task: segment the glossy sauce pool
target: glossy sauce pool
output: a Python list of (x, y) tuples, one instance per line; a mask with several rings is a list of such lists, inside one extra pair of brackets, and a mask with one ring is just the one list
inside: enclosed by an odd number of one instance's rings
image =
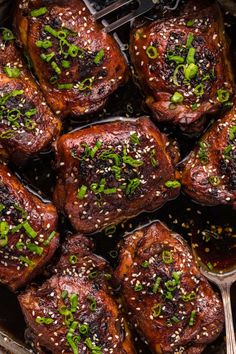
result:
[[(230, 207), (205, 207), (192, 202), (189, 198), (182, 194), (177, 199), (169, 202), (162, 208), (152, 213), (144, 213), (133, 219), (116, 227), (116, 231), (112, 234), (106, 236), (105, 232), (92, 235), (96, 242), (96, 252), (108, 259), (114, 267), (117, 261), (115, 249), (118, 242), (128, 232), (157, 219), (162, 221), (173, 230), (181, 234), (191, 245), (191, 240), (198, 247), (202, 260), (207, 264), (219, 268), (232, 266), (236, 261), (236, 218), (235, 213)], [(28, 162), (21, 170), (15, 166), (9, 167), (16, 172), (25, 184), (40, 192), (41, 198), (50, 199), (55, 185), (54, 156), (52, 152), (43, 153)], [(145, 107), (140, 105), (142, 98), (140, 91), (133, 83), (129, 82), (112, 96), (103, 112), (87, 118), (93, 121), (99, 121), (111, 116), (136, 117), (149, 114)], [(8, 334), (19, 343), (24, 343), (24, 333), (26, 326), (15, 295), (0, 286), (0, 330)], [(194, 146), (198, 137), (191, 137), (185, 136), (178, 131), (171, 132), (159, 125), (160, 130), (165, 131), (178, 140), (183, 158), (189, 153)], [(224, 343), (224, 332), (218, 340), (205, 350), (204, 354), (225, 354)], [(233, 18), (227, 18), (226, 22), (232, 25), (227, 30), (233, 45), (234, 62), (236, 62), (236, 38), (233, 34), (236, 29)], [(65, 217), (60, 217), (59, 229), (62, 237), (69, 231), (73, 231)], [(232, 303), (236, 326), (236, 283), (232, 289)], [(149, 350), (137, 338), (137, 347), (139, 353), (150, 354)], [(119, 34), (123, 44), (128, 42), (127, 27)], [(83, 125), (71, 120), (68, 124), (66, 132)], [(100, 4), (110, 2), (101, 0), (96, 2)], [(36, 281), (42, 282), (42, 277)]]

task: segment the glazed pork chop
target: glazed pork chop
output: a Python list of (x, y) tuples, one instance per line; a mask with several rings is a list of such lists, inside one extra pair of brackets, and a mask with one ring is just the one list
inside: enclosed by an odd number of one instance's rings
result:
[(0, 41), (0, 155), (6, 158), (10, 157), (18, 164), (27, 158), (50, 146), (53, 140), (57, 138), (61, 128), (61, 124), (49, 108), (38, 86), (23, 61), (19, 52), (15, 46), (14, 36), (12, 32), (6, 28), (1, 30)]
[(186, 241), (159, 222), (156, 222), (148, 226), (140, 229), (129, 235), (124, 241), (121, 248), (119, 264), (114, 275), (122, 297), (132, 322), (153, 353), (162, 353), (169, 354), (173, 353), (198, 354), (202, 352), (207, 344), (215, 340), (223, 328), (224, 318), (222, 303), (207, 281), (201, 274), (195, 263)]
[(58, 174), (58, 179), (54, 195), (54, 199), (58, 208), (68, 216), (75, 230), (85, 233), (91, 233), (104, 228), (112, 224), (116, 224), (137, 215), (141, 212), (154, 210), (162, 205), (167, 201), (174, 198), (179, 194), (180, 184), (175, 178), (175, 170), (174, 166), (178, 156), (175, 144), (172, 144), (173, 152), (170, 148), (170, 143), (165, 135), (159, 132), (152, 122), (147, 117), (138, 119), (123, 119), (96, 125), (69, 133), (61, 137), (55, 144)]
[(183, 187), (186, 193), (197, 202), (207, 205), (214, 205), (227, 204), (236, 207), (236, 106), (234, 106), (223, 118), (218, 120), (203, 136), (197, 146), (184, 162), (182, 170), (182, 181)]
[(203, 118), (206, 114), (219, 112), (223, 106), (228, 105), (234, 90), (232, 69), (229, 58), (227, 39), (225, 34), (222, 15), (218, 6), (214, 5), (200, 10), (195, 1), (192, 8), (188, 4), (188, 10), (182, 11), (180, 17), (170, 18), (158, 20), (134, 29), (131, 34), (130, 53), (137, 77), (146, 92), (146, 102), (152, 111), (155, 118), (161, 122), (180, 125), (182, 129), (189, 130), (200, 129)]
[(116, 301), (113, 297), (109, 282), (111, 271), (106, 261), (92, 253), (92, 242), (79, 234), (69, 238), (63, 248), (63, 253), (58, 265), (54, 271), (55, 275), (44, 283), (41, 287), (35, 286), (30, 287), (27, 291), (19, 296), (20, 304), (30, 330), (28, 334), (34, 342), (35, 353), (43, 353), (47, 350), (54, 354), (70, 353), (77, 354), (100, 354), (104, 353), (121, 354), (135, 354), (127, 329), (125, 321), (120, 312)]
[(58, 233), (56, 232), (57, 220), (57, 214), (56, 210), (52, 204), (43, 202), (37, 197), (26, 189), (14, 175), (10, 172), (6, 166), (1, 164), (0, 167), (0, 283), (5, 285), (14, 291), (25, 285), (39, 273), (42, 271), (44, 265), (50, 260), (58, 245)]
[(102, 26), (95, 22), (82, 0), (40, 0), (34, 1), (18, 1), (15, 23), (16, 30), (20, 41), (32, 60), (33, 66), (47, 101), (51, 108), (58, 114), (63, 117), (71, 114), (77, 116), (94, 112), (103, 107), (111, 93), (115, 91), (117, 87), (126, 81), (128, 71), (126, 62), (115, 40), (103, 30)]

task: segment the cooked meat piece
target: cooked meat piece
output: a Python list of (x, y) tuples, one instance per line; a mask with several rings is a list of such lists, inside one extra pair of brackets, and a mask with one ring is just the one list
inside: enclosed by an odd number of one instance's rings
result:
[(120, 289), (124, 302), (135, 326), (149, 346), (153, 353), (173, 353), (196, 354), (201, 353), (207, 344), (212, 342), (222, 330), (224, 319), (222, 304), (218, 296), (212, 289), (207, 281), (201, 274), (195, 263), (186, 241), (159, 222), (156, 222), (133, 233), (125, 239), (120, 255), (120, 262), (114, 276)]
[(92, 246), (91, 241), (79, 235), (70, 238), (64, 247), (62, 257), (55, 271), (56, 275), (44, 283), (41, 287), (35, 286), (29, 288), (26, 292), (19, 296), (19, 300), (28, 325), (31, 330), (31, 337), (34, 339), (38, 354), (43, 347), (54, 354), (70, 353), (79, 354), (97, 353), (130, 354), (135, 353), (127, 331), (126, 324), (118, 308), (117, 302), (113, 299), (111, 289), (107, 280), (111, 277), (110, 269), (106, 261), (100, 257), (95, 255), (91, 251)]
[(103, 107), (109, 95), (116, 90), (118, 86), (126, 81), (128, 71), (126, 62), (115, 40), (103, 30), (101, 25), (97, 24), (82, 0), (42, 0), (32, 1), (25, 2), (19, 1), (15, 23), (19, 39), (30, 56), (35, 71), (47, 101), (53, 110), (58, 114), (64, 117), (70, 114), (77, 116), (94, 112)]
[(37, 197), (26, 189), (20, 182), (4, 165), (0, 165), (0, 283), (6, 285), (13, 291), (23, 286), (40, 272), (45, 264), (49, 261), (58, 245), (58, 233), (55, 231), (57, 223), (57, 214), (56, 210), (52, 204), (43, 202)]
[(203, 136), (198, 145), (188, 157), (184, 163), (182, 174), (182, 182), (185, 192), (195, 200), (200, 203), (208, 205), (212, 205), (227, 204), (236, 206), (236, 105), (224, 117), (216, 122)]
[[(180, 17), (159, 20), (135, 29), (131, 34), (131, 41), (130, 48), (131, 56), (137, 75), (147, 94), (146, 102), (157, 120), (174, 124), (180, 124), (183, 129), (194, 129), (195, 125), (199, 130), (199, 121), (206, 114), (218, 112), (230, 99), (233, 92), (233, 79), (232, 70), (229, 60), (227, 40), (225, 36), (223, 21), (221, 13), (217, 4), (201, 10), (192, 8), (191, 12), (183, 11)], [(192, 127), (188, 125), (195, 122)]]
[(175, 172), (174, 165), (169, 153), (169, 143), (165, 135), (160, 133), (148, 118), (127, 120), (123, 119), (93, 126), (67, 134), (61, 137), (56, 144), (57, 162), (59, 177), (54, 195), (55, 202), (59, 209), (67, 215), (76, 230), (85, 233), (92, 233), (112, 224), (116, 224), (134, 216), (143, 211), (151, 211), (161, 206), (167, 201), (178, 196), (180, 183), (175, 180)]
[(38, 86), (31, 75), (15, 46), (13, 33), (6, 29), (2, 29), (0, 39), (0, 146), (0, 155), (6, 158), (11, 157), (16, 163), (20, 163), (28, 157), (39, 152), (49, 146), (59, 133), (61, 127), (61, 123), (54, 115), (47, 105), (45, 100)]

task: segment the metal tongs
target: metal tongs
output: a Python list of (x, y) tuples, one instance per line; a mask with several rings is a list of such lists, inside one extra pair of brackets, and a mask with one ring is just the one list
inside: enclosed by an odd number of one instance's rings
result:
[[(111, 23), (105, 25), (106, 32), (111, 32), (122, 26), (127, 23), (136, 18), (144, 14), (150, 10), (156, 5), (160, 3), (160, 0), (118, 0), (101, 10), (96, 12), (91, 7), (91, 3), (88, 2), (88, 0), (83, 0), (94, 16), (96, 20), (100, 20), (113, 13), (117, 10), (122, 8), (126, 5), (133, 3), (133, 4), (137, 4), (137, 8), (131, 11), (126, 15)], [(164, 6), (163, 8), (167, 10), (176, 10), (181, 0), (175, 0), (174, 6)]]

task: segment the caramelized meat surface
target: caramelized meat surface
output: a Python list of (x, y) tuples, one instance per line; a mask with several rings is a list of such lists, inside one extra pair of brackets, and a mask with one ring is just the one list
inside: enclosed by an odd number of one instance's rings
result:
[(199, 129), (201, 119), (206, 114), (218, 112), (223, 106), (229, 102), (233, 91), (233, 85), (232, 70), (229, 59), (227, 40), (225, 36), (222, 16), (218, 6), (214, 5), (204, 9), (198, 9), (195, 2), (193, 8), (188, 11), (183, 11), (181, 17), (159, 20), (135, 29), (131, 34), (131, 41), (130, 48), (131, 56), (138, 78), (147, 93), (146, 102), (157, 120), (180, 125), (184, 129)]
[(198, 145), (188, 157), (184, 163), (182, 174), (182, 183), (185, 191), (189, 195), (196, 201), (203, 204), (210, 205), (229, 204), (235, 207), (236, 203), (236, 105), (221, 119), (216, 122), (203, 136)]
[[(169, 148), (169, 143), (165, 135), (160, 133), (148, 118), (141, 118), (128, 120), (124, 119), (96, 125), (64, 135), (56, 142), (57, 165), (59, 176), (54, 195), (55, 204), (68, 216), (74, 228), (78, 231), (86, 233), (91, 233), (104, 228), (109, 225), (118, 223), (134, 216), (145, 210), (150, 211), (159, 207), (169, 200), (178, 196), (180, 183), (175, 180), (175, 172), (174, 165)], [(178, 153), (174, 152), (175, 159)]]
[(126, 81), (127, 73), (127, 67), (126, 62), (116, 42), (110, 35), (106, 34), (101, 25), (97, 24), (86, 7), (82, 0), (73, 0), (69, 1), (63, 0), (39, 0), (35, 1), (19, 1), (18, 9), (15, 22), (19, 39), (29, 54), (35, 71), (47, 101), (52, 109), (63, 117), (72, 114), (76, 116), (94, 112), (104, 106), (108, 97), (118, 86)]
[(126, 331), (126, 324), (118, 309), (118, 306), (112, 295), (108, 280), (111, 276), (109, 266), (105, 260), (95, 255), (91, 251), (91, 242), (82, 236), (78, 235), (69, 239), (64, 247), (62, 257), (58, 265), (55, 270), (56, 275), (47, 281), (40, 287), (31, 287), (26, 292), (19, 296), (19, 300), (28, 325), (31, 330), (31, 336), (34, 340), (36, 351), (38, 353), (44, 353), (43, 349), (46, 349), (55, 354), (67, 353), (80, 354), (87, 354), (91, 353), (96, 354), (108, 353), (119, 354), (135, 354), (134, 350), (130, 341), (129, 335)]
[(187, 243), (178, 235), (170, 231), (161, 222), (156, 222), (131, 234), (125, 240), (120, 255), (120, 262), (115, 273), (115, 277), (131, 319), (143, 338), (149, 345), (153, 353), (175, 353), (196, 354), (201, 353), (206, 345), (214, 340), (222, 330), (224, 317), (222, 305), (218, 295), (214, 293), (208, 282), (201, 274), (194, 261)]
[(37, 197), (26, 189), (19, 181), (4, 165), (0, 165), (0, 283), (6, 285), (13, 291), (23, 286), (40, 272), (45, 264), (49, 261), (58, 245), (58, 235), (55, 230), (57, 222), (57, 215), (56, 210), (52, 204), (48, 203), (44, 203)]
[(13, 34), (9, 30), (5, 29), (1, 31), (0, 42), (0, 145), (0, 155), (7, 158), (10, 157), (17, 163), (38, 152), (46, 148), (56, 138), (60, 131), (61, 123), (54, 115), (47, 105), (45, 100), (38, 86), (31, 75), (15, 46)]

